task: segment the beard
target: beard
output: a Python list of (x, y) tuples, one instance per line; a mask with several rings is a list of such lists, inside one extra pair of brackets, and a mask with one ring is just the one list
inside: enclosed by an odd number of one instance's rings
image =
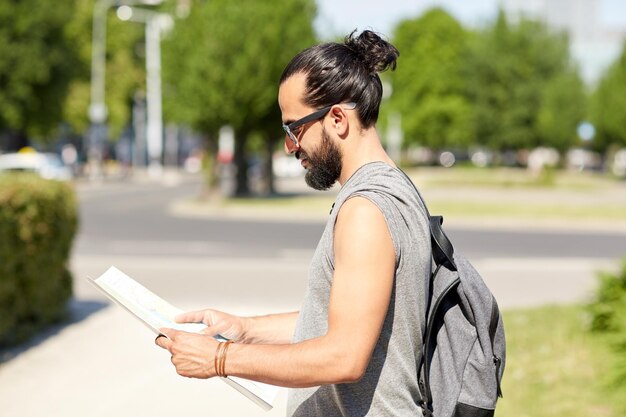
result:
[(324, 128), (322, 131), (322, 140), (320, 146), (314, 153), (308, 154), (302, 151), (296, 152), (296, 156), (299, 160), (301, 156), (308, 160), (310, 167), (305, 176), (305, 181), (311, 188), (322, 191), (331, 188), (340, 176), (342, 168), (342, 157), (341, 152), (338, 146), (334, 144)]

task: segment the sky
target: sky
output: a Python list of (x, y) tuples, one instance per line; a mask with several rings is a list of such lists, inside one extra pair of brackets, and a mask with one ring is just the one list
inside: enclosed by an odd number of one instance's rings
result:
[(472, 0), (384, 0), (317, 0), (318, 8), (318, 16), (315, 22), (315, 27), (318, 34), (322, 39), (328, 39), (335, 35), (344, 35), (355, 29), (361, 30), (370, 29), (391, 37), (395, 24), (404, 19), (416, 17), (426, 10), (437, 5), (444, 7), (452, 14), (464, 23), (472, 24), (477, 23), (482, 19), (489, 19), (494, 15), (497, 9), (495, 0), (484, 0), (480, 1)]
[[(471, 27), (481, 26), (495, 17), (498, 9), (499, 0), (317, 0), (318, 8), (318, 17), (315, 22), (315, 27), (318, 34), (322, 39), (328, 39), (337, 35), (343, 36), (355, 29), (371, 29), (391, 37), (395, 24), (404, 19), (417, 17), (426, 10), (435, 6), (443, 7), (464, 24)], [(600, 0), (600, 20), (607, 25), (622, 28), (626, 27), (626, 0)]]

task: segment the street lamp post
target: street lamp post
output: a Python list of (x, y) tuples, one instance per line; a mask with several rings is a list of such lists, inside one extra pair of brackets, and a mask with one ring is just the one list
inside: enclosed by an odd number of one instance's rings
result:
[(88, 114), (91, 125), (87, 139), (87, 154), (90, 177), (93, 179), (99, 177), (101, 173), (102, 146), (105, 136), (105, 124), (107, 117), (107, 110), (105, 102), (105, 77), (106, 59), (105, 55), (106, 45), (106, 16), (108, 8), (113, 5), (114, 0), (97, 0), (94, 6), (92, 22), (92, 52), (90, 104)]
[(174, 23), (171, 15), (130, 7), (126, 5), (118, 8), (117, 15), (121, 20), (145, 23), (146, 27), (146, 79), (147, 125), (146, 131), (149, 162), (149, 175), (158, 177), (162, 171), (163, 137), (162, 100), (161, 87), (161, 62), (160, 43), (162, 33), (170, 29)]
[(92, 124), (101, 124), (106, 121), (107, 113), (106, 107), (104, 99), (105, 95), (105, 60), (106, 38), (106, 13), (109, 7), (113, 5), (114, 0), (99, 0), (94, 4), (92, 30), (92, 55), (91, 78), (91, 101), (89, 109), (89, 118)]
[[(119, 0), (96, 0), (93, 11), (92, 26), (91, 92), (88, 114), (91, 125), (88, 137), (88, 160), (90, 168), (90, 174), (92, 178), (98, 177), (101, 172), (102, 146), (106, 137), (106, 122), (108, 113), (105, 101), (106, 57), (106, 40), (107, 12), (110, 7), (121, 4)], [(130, 0), (122, 3), (126, 5), (134, 4), (155, 5), (161, 4), (163, 0)]]

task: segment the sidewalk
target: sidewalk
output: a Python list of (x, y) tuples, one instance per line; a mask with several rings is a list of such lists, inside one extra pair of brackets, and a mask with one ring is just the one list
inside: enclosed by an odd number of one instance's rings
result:
[[(285, 414), (286, 392), (282, 392), (272, 412), (266, 412), (219, 380), (192, 380), (178, 376), (169, 359), (169, 354), (154, 345), (154, 334), (117, 305), (112, 305), (82, 277), (105, 270), (112, 261), (133, 277), (150, 277), (150, 282), (143, 283), (182, 309), (194, 309), (210, 305), (241, 314), (261, 314), (274, 310), (295, 310), (301, 301), (301, 285), (280, 285), (280, 279), (305, 274), (308, 264), (302, 260), (274, 265), (268, 262), (249, 262), (240, 259), (236, 262), (208, 261), (196, 258), (171, 259), (166, 262), (153, 258), (119, 258), (87, 256), (72, 260), (76, 296), (75, 311), (80, 314), (81, 304), (90, 303), (92, 312), (82, 320), (64, 327), (4, 364), (0, 365), (0, 400), (2, 417), (142, 417), (194, 416), (281, 416)], [(211, 293), (212, 280), (200, 281), (195, 288), (182, 288), (167, 294), (162, 294), (163, 283), (181, 274), (196, 276), (222, 276), (228, 273), (231, 292), (219, 287), (219, 297)], [(276, 282), (277, 293), (263, 295), (264, 282)], [(248, 289), (238, 302), (234, 302), (237, 291), (243, 291), (244, 286)], [(256, 272), (258, 285), (248, 283), (250, 274)], [(286, 297), (279, 291), (287, 289), (290, 294)]]

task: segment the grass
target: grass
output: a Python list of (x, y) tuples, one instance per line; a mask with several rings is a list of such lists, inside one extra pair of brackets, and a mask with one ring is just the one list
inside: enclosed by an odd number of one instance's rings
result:
[(450, 218), (460, 217), (469, 218), (505, 218), (528, 219), (553, 219), (590, 220), (594, 221), (598, 220), (607, 221), (613, 220), (622, 221), (626, 220), (626, 205), (614, 203), (606, 203), (573, 205), (566, 202), (560, 203), (540, 203), (529, 201), (523, 204), (512, 201), (507, 201), (503, 198), (503, 202), (498, 202), (474, 200), (467, 201), (459, 200), (455, 201), (431, 199), (429, 203), (429, 210), (433, 213), (438, 213)]
[(423, 189), (432, 211), (452, 217), (536, 219), (626, 221), (626, 183), (605, 175), (586, 172), (550, 171), (543, 175), (536, 176), (523, 169), (500, 168), (484, 169), (468, 167), (460, 167), (453, 169), (416, 169), (411, 171), (412, 177)]
[[(485, 169), (469, 167), (459, 167), (454, 169), (434, 168), (418, 168), (406, 170), (426, 197), (431, 212), (454, 218), (539, 219), (611, 221), (626, 221), (626, 198), (618, 196), (626, 196), (626, 184), (608, 176), (585, 172), (552, 171), (545, 177), (536, 177), (522, 169), (502, 168)], [(264, 198), (224, 199), (221, 204), (224, 208), (245, 210), (268, 211), (288, 210), (294, 213), (327, 213), (334, 199), (335, 193), (299, 194)]]
[(504, 312), (504, 319), (507, 338), (507, 361), (503, 385), (504, 398), (499, 400), (495, 417), (619, 417), (626, 413), (626, 397), (612, 392), (606, 375), (616, 360), (615, 354), (599, 336), (589, 333), (586, 329), (587, 316), (581, 306), (549, 306), (533, 309)]
[(608, 175), (590, 172), (581, 172), (561, 170), (546, 170), (539, 174), (534, 174), (525, 169), (515, 168), (481, 168), (470, 166), (462, 166), (450, 169), (440, 168), (416, 168), (406, 170), (415, 176), (424, 178), (426, 186), (441, 187), (456, 187), (460, 186), (469, 187), (523, 188), (558, 189), (586, 191), (587, 190), (607, 189), (619, 185), (619, 180)]
[(286, 197), (260, 198), (233, 198), (224, 200), (222, 203), (224, 207), (239, 208), (262, 209), (274, 210), (275, 209), (295, 209), (308, 211), (312, 212), (329, 211), (335, 199), (335, 194), (324, 193), (319, 195), (311, 194)]

